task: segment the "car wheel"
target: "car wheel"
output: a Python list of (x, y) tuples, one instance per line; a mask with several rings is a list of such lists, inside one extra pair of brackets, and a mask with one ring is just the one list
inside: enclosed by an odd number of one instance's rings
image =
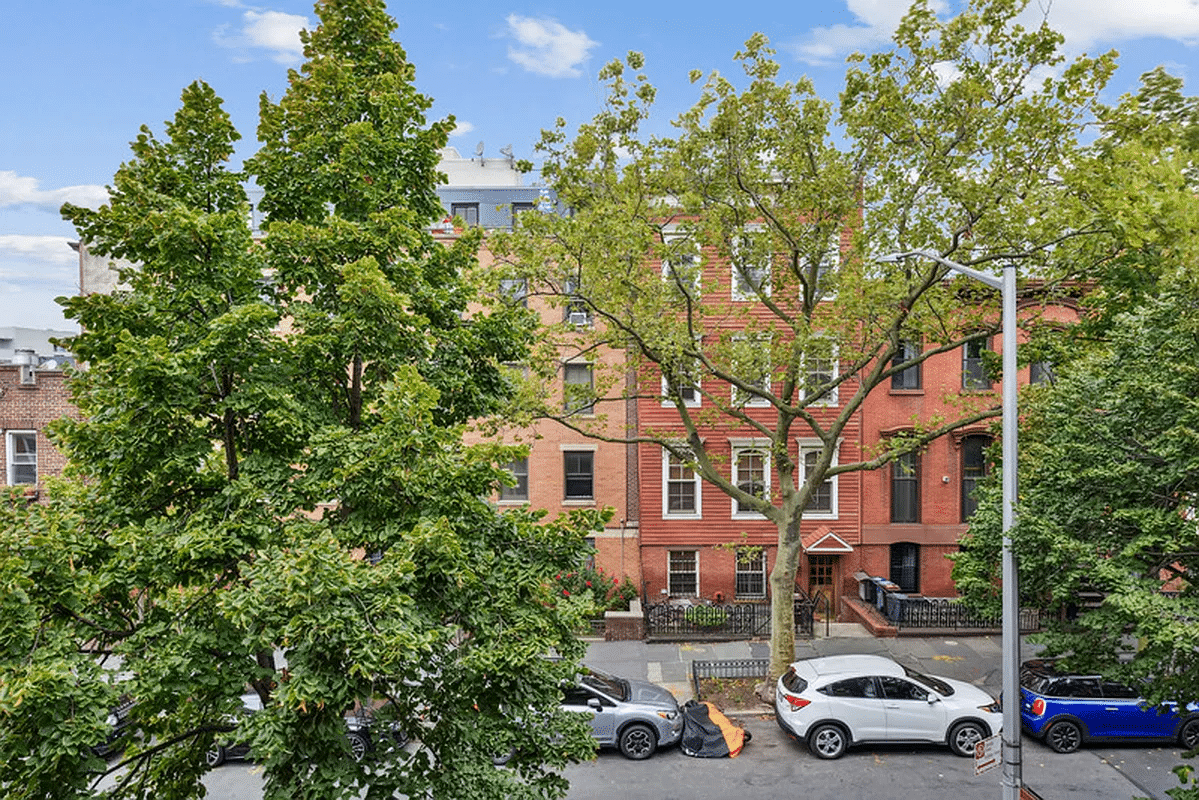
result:
[(215, 768), (221, 766), (226, 760), (226, 751), (224, 747), (218, 744), (215, 744), (206, 751), (206, 763), (211, 768)]
[(847, 736), (843, 729), (833, 724), (820, 724), (810, 732), (808, 739), (808, 745), (811, 752), (819, 758), (826, 759), (836, 759), (842, 756), (846, 751), (848, 744)]
[(1052, 724), (1047, 730), (1045, 736), (1045, 741), (1053, 751), (1060, 753), (1072, 753), (1080, 748), (1082, 741), (1082, 732), (1079, 724), (1071, 720), (1061, 720)]
[(642, 724), (634, 724), (625, 728), (620, 735), (618, 744), (621, 752), (625, 757), (635, 760), (641, 760), (649, 758), (655, 752), (657, 745), (656, 736), (651, 728)]
[(369, 750), (370, 746), (366, 738), (361, 734), (355, 731), (347, 733), (348, 740), (352, 757), (356, 761), (361, 761)]
[(1181, 728), (1179, 735), (1179, 741), (1181, 746), (1188, 750), (1196, 749), (1199, 745), (1199, 718), (1193, 718), (1186, 721)]
[(951, 730), (949, 736), (949, 745), (955, 754), (965, 757), (973, 757), (975, 752), (975, 745), (986, 737), (986, 731), (978, 722), (966, 721), (957, 724)]

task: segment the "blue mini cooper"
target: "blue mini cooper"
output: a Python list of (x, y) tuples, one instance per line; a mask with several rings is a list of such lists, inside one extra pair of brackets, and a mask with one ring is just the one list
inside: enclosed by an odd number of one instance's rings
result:
[(1059, 672), (1051, 660), (1038, 659), (1024, 662), (1021, 669), (1021, 726), (1029, 735), (1042, 740), (1057, 753), (1068, 753), (1076, 750), (1086, 741), (1131, 741), (1176, 742), (1188, 751), (1199, 745), (1199, 704), (1189, 703), (1183, 710), (1173, 704), (1157, 707), (1149, 706), (1141, 697), (1138, 689), (1093, 675), (1070, 674)]

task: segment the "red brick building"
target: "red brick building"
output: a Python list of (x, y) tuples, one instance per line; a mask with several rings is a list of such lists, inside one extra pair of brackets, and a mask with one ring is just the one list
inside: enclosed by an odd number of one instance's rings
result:
[(78, 416), (77, 411), (69, 401), (64, 372), (60, 369), (40, 369), (34, 365), (14, 364), (0, 364), (0, 445), (2, 453), (5, 485), (25, 487), (28, 494), (35, 495), (43, 484), (46, 477), (60, 475), (65, 465), (65, 457), (51, 444), (45, 428), (51, 422), (65, 416)]

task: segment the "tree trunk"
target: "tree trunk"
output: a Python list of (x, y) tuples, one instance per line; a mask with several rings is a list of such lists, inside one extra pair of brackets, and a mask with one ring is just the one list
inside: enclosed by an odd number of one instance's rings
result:
[(771, 639), (769, 685), (773, 684), (795, 659), (794, 590), (801, 548), (798, 522), (781, 522), (778, 551), (775, 564), (770, 575), (771, 597)]

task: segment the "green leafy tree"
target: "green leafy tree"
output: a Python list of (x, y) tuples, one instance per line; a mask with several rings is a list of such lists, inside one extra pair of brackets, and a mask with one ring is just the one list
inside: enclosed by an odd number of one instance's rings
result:
[[(1113, 238), (1091, 219), (1085, 188), (1060, 177), (1075, 174), (1083, 127), (1095, 118), (1095, 98), (1115, 66), (1111, 56), (1065, 62), (1058, 51), (1062, 38), (1045, 26), (1026, 31), (1012, 22), (1023, 3), (980, 0), (952, 20), (940, 21), (927, 3), (916, 3), (899, 26), (891, 50), (852, 58), (838, 104), (820, 99), (807, 78), (783, 82), (764, 36), (754, 35), (736, 58), (745, 75), (740, 83), (714, 72), (703, 81), (698, 103), (677, 119), (671, 137), (645, 135), (655, 96), (637, 53), (600, 71), (608, 89), (606, 109), (571, 135), (564, 120), (542, 134), (543, 175), (572, 213), (565, 217), (523, 215), (516, 235), (498, 244), (507, 277), (524, 277), (559, 303), (588, 311), (594, 326), (563, 325), (546, 343), (543, 364), (558, 363), (561, 351), (620, 348), (629, 361), (595, 380), (596, 408), (634, 396), (650, 402), (673, 401), (685, 433), (640, 429), (628, 440), (659, 445), (710, 484), (776, 524), (778, 549), (772, 575), (772, 669), (777, 675), (794, 656), (793, 591), (801, 550), (801, 518), (814, 492), (834, 474), (877, 468), (949, 432), (997, 415), (995, 399), (975, 394), (956, 398), (946, 414), (914, 420), (911, 434), (894, 438), (886, 450), (833, 460), (869, 394), (900, 371), (996, 332), (998, 299), (930, 262), (877, 263), (880, 254), (926, 248), (975, 269), (1017, 260), (1026, 274), (1057, 275), (1112, 255)], [(713, 430), (766, 440), (774, 475), (770, 495), (731, 480), (727, 460), (709, 451)], [(545, 406), (536, 412), (601, 438), (601, 423)], [(794, 441), (800, 437), (822, 443), (808, 469), (795, 461)], [(699, 409), (688, 406), (691, 392), (703, 396)]]
[[(211, 87), (190, 85), (162, 141), (143, 128), (102, 209), (63, 208), (92, 252), (133, 262), (116, 293), (63, 300), (85, 331), (70, 344), (88, 367), (74, 376), (71, 391), (83, 418), (58, 424), (53, 434), (70, 459), (68, 479), (45, 505), (0, 502), (0, 575), (6, 612), (0, 622), (0, 781), (7, 797), (93, 797), (107, 771), (106, 797), (202, 797), (206, 750), (223, 736), (248, 687), (265, 706), (236, 730), (264, 767), (266, 797), (553, 797), (566, 792), (559, 768), (594, 751), (584, 723), (558, 709), (561, 682), (572, 677), (583, 648), (573, 636), (587, 609), (554, 593), (554, 577), (579, 565), (602, 513), (583, 511), (548, 523), (534, 512), (499, 513), (487, 503), (517, 448), (463, 445), (463, 423), (494, 408), (511, 391), (498, 365), (523, 355), (532, 329), (524, 311), (468, 311), (474, 238), (444, 249), (426, 231), (435, 214), (436, 153), (451, 123), (424, 124), (429, 101), (411, 88), (412, 73), (380, 2), (321, 2), (319, 29), (304, 37), (308, 62), (278, 106), (263, 99), (262, 152), (249, 162), (271, 219), (262, 243), (252, 237), (242, 174), (228, 167), (237, 136)], [(419, 742), (409, 751), (351, 758), (343, 716), (358, 704), (380, 705), (381, 731), (394, 722)], [(105, 765), (89, 748), (104, 738), (107, 711), (125, 694), (134, 698), (135, 739), (122, 760)], [(492, 756), (515, 750), (508, 769), (494, 768)]]
[[(1199, 487), (1199, 373), (1195, 368), (1194, 349), (1199, 343), (1194, 230), (1199, 211), (1194, 189), (1196, 101), (1181, 94), (1181, 82), (1158, 70), (1143, 76), (1141, 89), (1101, 115), (1105, 127), (1085, 168), (1094, 177), (1107, 220), (1125, 247), (1093, 271), (1094, 291), (1088, 295), (1089, 312), (1058, 350), (1055, 383), (1030, 388), (1022, 394), (1017, 524), (1013, 532), (1023, 605), (1044, 609), (1046, 654), (1063, 657), (1065, 666), (1145, 687), (1149, 701), (1189, 703), (1199, 696), (1199, 594), (1193, 578), (1199, 568), (1199, 529), (1195, 517)], [(963, 551), (955, 557), (954, 579), (967, 601), (996, 613), (1002, 529), (999, 482), (992, 478), (984, 487)], [(1169, 791), (1173, 798), (1199, 798), (1190, 765), (1176, 768), (1185, 785)], [(1112, 192), (1108, 180), (1117, 180), (1122, 189)]]

